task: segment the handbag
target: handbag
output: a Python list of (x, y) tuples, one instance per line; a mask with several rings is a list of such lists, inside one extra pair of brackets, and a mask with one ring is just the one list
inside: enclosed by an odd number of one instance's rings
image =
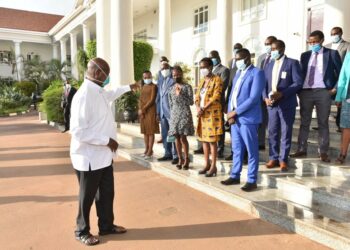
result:
[(175, 142), (176, 139), (175, 136), (167, 136), (167, 141), (168, 143), (172, 143)]

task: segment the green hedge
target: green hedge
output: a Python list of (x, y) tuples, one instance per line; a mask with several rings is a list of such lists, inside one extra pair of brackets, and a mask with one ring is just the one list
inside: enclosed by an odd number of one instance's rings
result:
[(153, 56), (153, 48), (149, 43), (141, 41), (134, 41), (133, 44), (134, 64), (134, 77), (136, 81), (138, 81), (142, 79), (142, 74), (145, 70), (149, 70), (150, 68)]
[(16, 82), (15, 85), (16, 90), (17, 90), (22, 93), (22, 94), (26, 96), (31, 97), (32, 93), (35, 92), (36, 92), (36, 84), (34, 82), (26, 81), (22, 81), (20, 82)]
[(51, 85), (44, 91), (43, 96), (43, 102), (41, 108), (47, 115), (47, 120), (62, 123), (64, 122), (63, 114), (63, 110), (61, 107), (61, 99), (63, 91), (63, 83), (59, 81), (55, 81), (51, 83)]
[(2, 111), (14, 109), (21, 107), (27, 107), (29, 106), (31, 102), (31, 98), (28, 97), (17, 91), (15, 87), (7, 86), (2, 86), (0, 89), (0, 111)]

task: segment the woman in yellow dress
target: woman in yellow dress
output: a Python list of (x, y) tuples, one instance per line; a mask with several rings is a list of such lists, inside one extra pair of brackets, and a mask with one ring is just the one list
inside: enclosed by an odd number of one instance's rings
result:
[[(220, 139), (220, 135), (224, 132), (222, 129), (222, 112), (221, 97), (223, 85), (221, 78), (212, 74), (213, 66), (213, 61), (209, 58), (203, 58), (200, 62), (200, 67), (201, 79), (196, 94), (195, 102), (197, 109), (198, 122), (197, 131), (197, 135), (199, 139), (203, 144), (204, 155), (206, 164), (205, 168), (198, 172), (201, 174), (205, 174), (206, 177), (211, 177), (216, 176), (217, 172), (216, 164), (217, 154), (217, 143)], [(209, 153), (211, 153), (211, 162), (209, 159)]]

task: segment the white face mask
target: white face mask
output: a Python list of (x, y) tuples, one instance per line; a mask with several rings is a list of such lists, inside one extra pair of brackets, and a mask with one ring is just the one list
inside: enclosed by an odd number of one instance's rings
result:
[(143, 80), (146, 85), (147, 85), (152, 83), (152, 79), (145, 79)]
[(200, 74), (202, 78), (206, 77), (209, 73), (209, 69), (205, 68), (204, 69), (200, 69)]
[(169, 76), (170, 72), (170, 69), (165, 69), (161, 70), (161, 73), (163, 77), (165, 77)]

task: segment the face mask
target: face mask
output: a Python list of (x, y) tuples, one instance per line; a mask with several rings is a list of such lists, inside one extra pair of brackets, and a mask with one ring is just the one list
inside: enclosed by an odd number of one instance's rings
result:
[(205, 68), (204, 69), (200, 69), (200, 74), (203, 79), (205, 77), (208, 76), (209, 72), (209, 69)]
[(103, 87), (107, 86), (110, 82), (110, 78), (108, 75), (107, 77), (103, 83), (102, 86)]
[(272, 53), (271, 52), (271, 45), (265, 45), (265, 52), (268, 54)]
[(213, 58), (211, 59), (212, 61), (214, 66), (218, 65), (219, 62), (217, 58)]
[(310, 45), (309, 48), (311, 51), (316, 53), (316, 52), (320, 51), (321, 47), (322, 48), (320, 44), (313, 44), (315, 45)]
[(338, 35), (333, 35), (335, 36), (331, 36), (332, 42), (335, 43), (339, 43), (341, 39), (342, 38)]
[(152, 83), (152, 79), (145, 79), (143, 80), (145, 84), (149, 84)]
[(162, 72), (161, 73), (164, 78), (166, 78), (170, 73), (170, 69), (164, 69), (160, 71)]
[(273, 60), (277, 60), (280, 56), (280, 54), (278, 50), (273, 50), (275, 51), (271, 51), (271, 57)]
[(244, 59), (243, 59), (236, 61), (236, 63), (237, 69), (242, 71), (245, 70), (246, 66), (246, 62), (245, 64)]
[(234, 49), (233, 52), (234, 55), (236, 55), (236, 54), (239, 49)]
[(176, 83), (182, 83), (182, 77), (176, 77), (175, 80)]

